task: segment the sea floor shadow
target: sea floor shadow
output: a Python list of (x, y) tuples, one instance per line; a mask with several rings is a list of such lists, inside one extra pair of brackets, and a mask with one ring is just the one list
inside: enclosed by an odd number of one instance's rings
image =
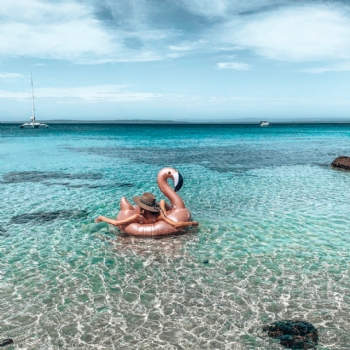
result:
[(71, 219), (75, 218), (75, 219), (87, 217), (88, 213), (86, 210), (62, 210), (60, 211), (44, 212), (26, 213), (15, 216), (11, 218), (9, 224), (25, 224), (31, 222), (39, 223), (42, 222), (47, 222), (59, 219)]
[(249, 147), (244, 145), (207, 147), (207, 146), (198, 147), (176, 148), (144, 147), (135, 147), (131, 148), (123, 147), (67, 147), (68, 150), (75, 152), (84, 153), (119, 159), (127, 159), (139, 164), (148, 164), (162, 166), (169, 163), (169, 158), (174, 166), (179, 165), (188, 164), (201, 166), (210, 170), (222, 173), (231, 172), (244, 172), (252, 169), (281, 166), (286, 166), (308, 164), (329, 164), (332, 158), (328, 151), (322, 152), (321, 151), (315, 152), (314, 147), (302, 153), (298, 149), (292, 150), (288, 148), (276, 150), (266, 146), (266, 149)]
[(69, 180), (97, 180), (103, 178), (102, 174), (96, 173), (86, 174), (78, 173), (76, 174), (60, 172), (52, 172), (30, 171), (25, 171), (21, 172), (10, 172), (2, 176), (2, 180), (3, 179), (2, 183), (12, 183), (35, 182), (44, 182), (48, 180), (66, 179)]
[[(87, 188), (91, 189), (98, 188), (131, 187), (135, 186), (131, 183), (116, 182), (104, 183), (105, 184), (97, 183), (75, 183), (71, 181), (80, 180), (87, 180), (94, 181), (99, 180), (103, 178), (102, 174), (98, 173), (86, 173), (88, 174), (81, 173), (71, 174), (73, 173), (57, 172), (26, 171), (22, 172), (10, 172), (4, 175), (3, 175), (1, 183), (6, 184), (14, 184), (31, 182), (35, 183), (39, 183), (43, 184), (47, 186), (64, 186), (68, 188)], [(60, 180), (66, 180), (64, 181), (58, 181)]]

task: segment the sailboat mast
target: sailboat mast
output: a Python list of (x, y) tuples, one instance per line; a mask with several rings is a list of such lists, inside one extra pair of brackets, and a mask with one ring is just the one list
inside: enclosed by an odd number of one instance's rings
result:
[(31, 74), (31, 80), (32, 96), (32, 121), (35, 122), (35, 111), (34, 96), (33, 86), (32, 71)]

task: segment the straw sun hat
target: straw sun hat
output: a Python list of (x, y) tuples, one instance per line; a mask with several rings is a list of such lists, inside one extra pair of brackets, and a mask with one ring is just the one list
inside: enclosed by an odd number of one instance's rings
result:
[(159, 207), (157, 201), (156, 203), (156, 198), (152, 193), (146, 192), (141, 195), (143, 196), (135, 196), (133, 199), (134, 202), (140, 207), (146, 210), (153, 212), (159, 212)]

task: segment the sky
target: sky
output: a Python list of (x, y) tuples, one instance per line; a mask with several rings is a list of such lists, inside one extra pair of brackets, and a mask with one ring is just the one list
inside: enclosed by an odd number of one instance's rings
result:
[(31, 73), (33, 77), (37, 119), (47, 121), (60, 119), (79, 120), (148, 120), (254, 122), (265, 120), (273, 122), (316, 121), (335, 122), (350, 122), (350, 0), (338, 0), (49, 0), (0, 0), (0, 121), (29, 121), (31, 114)]

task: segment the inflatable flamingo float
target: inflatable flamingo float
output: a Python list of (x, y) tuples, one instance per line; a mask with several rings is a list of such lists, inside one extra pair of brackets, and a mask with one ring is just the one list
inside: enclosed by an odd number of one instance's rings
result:
[[(104, 221), (119, 227), (121, 231), (131, 235), (147, 237), (157, 236), (171, 234), (179, 232), (186, 226), (197, 226), (199, 223), (190, 221), (191, 215), (189, 211), (185, 206), (184, 202), (180, 196), (176, 193), (182, 186), (183, 182), (183, 178), (179, 172), (173, 168), (163, 168), (158, 174), (157, 181), (160, 191), (170, 200), (170, 205), (163, 200), (158, 205), (155, 201), (155, 197), (150, 193), (145, 193), (142, 195), (154, 200), (153, 204), (147, 202), (141, 197), (135, 197), (134, 200), (138, 203), (148, 204), (149, 210), (157, 213), (157, 217), (150, 215), (151, 221), (147, 217), (143, 217), (144, 212), (138, 205), (132, 206), (125, 197), (121, 198), (120, 203), (120, 211), (117, 216), (116, 220), (109, 219), (102, 216), (98, 217), (95, 221), (97, 222)], [(170, 177), (174, 183), (174, 190), (170, 187), (167, 181)]]

